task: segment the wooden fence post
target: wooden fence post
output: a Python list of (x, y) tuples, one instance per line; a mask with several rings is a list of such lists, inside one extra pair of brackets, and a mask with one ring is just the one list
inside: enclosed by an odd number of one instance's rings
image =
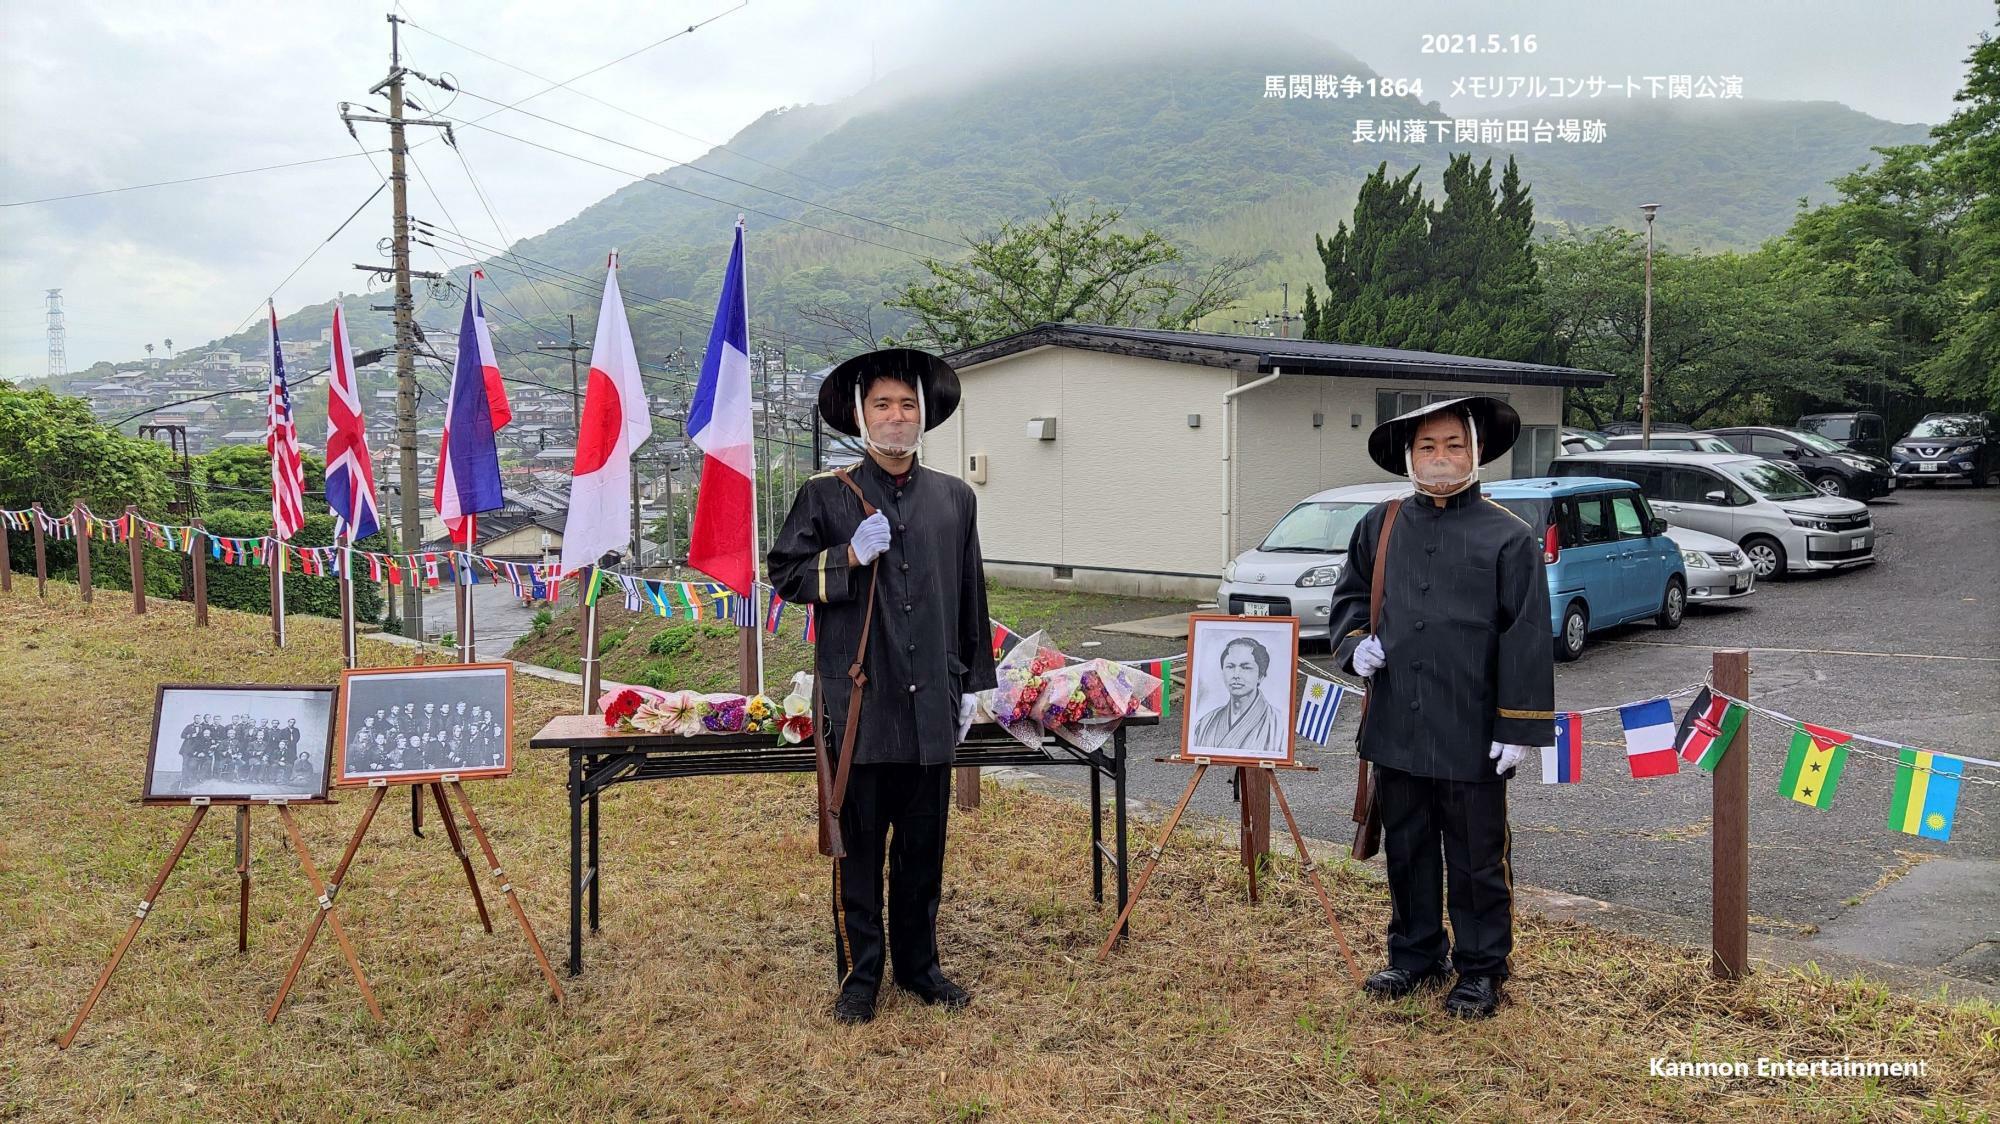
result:
[(1248, 873), (1251, 901), (1258, 900), (1257, 872), (1259, 864), (1269, 856), (1270, 848), (1271, 774), (1261, 767), (1239, 767), (1240, 833), (1241, 859)]
[(192, 575), (192, 601), (194, 608), (195, 622), (198, 627), (205, 627), (209, 624), (206, 576), (206, 564), (210, 543), (202, 520), (197, 518), (192, 521), (192, 531), (190, 535), (190, 556)]
[(963, 766), (955, 768), (955, 803), (959, 809), (967, 811), (977, 810), (981, 806), (980, 768), (976, 766)]
[(137, 615), (144, 615), (147, 611), (145, 596), (144, 565), (142, 542), (139, 532), (139, 515), (135, 505), (127, 505), (126, 514), (129, 561), (133, 599), (133, 612)]
[(36, 566), (37, 590), (40, 597), (46, 599), (47, 564), (44, 523), (47, 517), (39, 502), (32, 504), (33, 518), (33, 537)]
[(75, 538), (78, 573), (77, 579), (81, 600), (87, 605), (93, 601), (91, 582), (89, 525), (82, 505), (78, 503), (72, 507), (71, 520)]
[[(1719, 979), (1739, 979), (1749, 973), (1748, 936), (1750, 722), (1742, 722), (1712, 775), (1712, 948), (1711, 973)], [(1716, 690), (1740, 699), (1749, 699), (1750, 659), (1748, 650), (1724, 650), (1713, 653), (1711, 675)]]
[(0, 592), (11, 592), (12, 583), (11, 576), (11, 558), (10, 554), (11, 526), (0, 525)]

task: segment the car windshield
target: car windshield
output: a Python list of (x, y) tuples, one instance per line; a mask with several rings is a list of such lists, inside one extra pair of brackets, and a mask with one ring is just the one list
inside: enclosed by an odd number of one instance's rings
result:
[(1773, 462), (1725, 464), (1725, 471), (1754, 492), (1769, 500), (1789, 500), (1810, 498), (1819, 494), (1816, 488), (1803, 477), (1791, 469)]
[(1972, 415), (1952, 415), (1922, 419), (1907, 435), (1912, 438), (1953, 438), (1982, 436), (1985, 432), (1984, 420)]
[(1803, 418), (1800, 423), (1800, 429), (1837, 441), (1844, 441), (1853, 438), (1855, 419), (1848, 417)]
[(1817, 434), (1799, 431), (1791, 431), (1790, 435), (1803, 444), (1820, 453), (1835, 454), (1850, 452), (1845, 445)]
[(1502, 498), (1494, 500), (1500, 505), (1521, 518), (1540, 536), (1546, 529), (1550, 504), (1548, 500), (1539, 498)]
[(1264, 551), (1326, 554), (1347, 551), (1355, 525), (1375, 504), (1368, 502), (1336, 501), (1309, 502), (1296, 506), (1282, 518), (1258, 548)]

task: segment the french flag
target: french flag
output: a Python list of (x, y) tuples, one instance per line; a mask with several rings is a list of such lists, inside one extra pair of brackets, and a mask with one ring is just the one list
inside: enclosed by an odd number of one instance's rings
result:
[(1542, 767), (1542, 784), (1580, 784), (1582, 769), (1582, 717), (1580, 713), (1571, 712), (1558, 715), (1555, 726), (1556, 745), (1541, 747)]
[(1619, 712), (1625, 738), (1631, 775), (1636, 778), (1672, 775), (1678, 772), (1679, 757), (1675, 750), (1676, 725), (1670, 701), (1660, 698), (1621, 707)]
[(483, 273), (474, 270), (468, 282), (457, 355), (449, 396), (434, 494), (434, 508), (443, 519), (454, 542), (469, 546), (473, 528), (468, 516), (500, 509), (504, 505), (495, 434), (512, 416), (476, 286)]
[(756, 573), (755, 546), (755, 470), (752, 443), (750, 372), (747, 335), (747, 299), (744, 281), (743, 220), (739, 217), (734, 234), (734, 241), (697, 389), (689, 408), (687, 434), (705, 455), (690, 537), (688, 564), (723, 583), (740, 596), (750, 596)]

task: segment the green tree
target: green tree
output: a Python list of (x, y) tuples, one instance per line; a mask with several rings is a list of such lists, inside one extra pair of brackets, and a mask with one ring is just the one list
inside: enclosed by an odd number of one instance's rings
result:
[(1943, 293), (1952, 313), (1940, 336), (1940, 351), (1918, 366), (1917, 380), (1934, 394), (2000, 410), (2000, 41), (1983, 32), (1968, 59), (1968, 77), (1955, 99), (1962, 107), (1933, 131), (1934, 142), (1929, 155), (1948, 199), (1961, 210), (1954, 234), (1958, 252), (1948, 266)]
[[(256, 505), (255, 496), (262, 494), (268, 500), (271, 490), (271, 459), (264, 446), (233, 445), (221, 447), (195, 458), (196, 486), (202, 510), (249, 509)], [(324, 462), (318, 454), (306, 453), (300, 457), (304, 471), (305, 512), (327, 512), (324, 496)]]
[(173, 461), (164, 444), (123, 435), (98, 423), (83, 399), (56, 395), (45, 389), (21, 390), (0, 382), (0, 505), (19, 509), (39, 501), (50, 513), (60, 513), (80, 501), (102, 516), (113, 517), (131, 503), (158, 513), (171, 497), (170, 469)]
[(1468, 354), (1527, 362), (1560, 362), (1563, 348), (1537, 274), (1532, 244), (1533, 202), (1511, 157), (1496, 193), (1490, 160), (1475, 168), (1469, 155), (1452, 156), (1443, 174), (1444, 196), (1437, 206), (1426, 202), (1414, 168), (1392, 181), (1383, 162), (1362, 186), (1354, 211), (1352, 228), (1342, 221), (1331, 239), (1314, 236), (1328, 293), (1323, 302), (1308, 285), (1303, 330), (1310, 339)]
[(925, 261), (929, 279), (910, 283), (884, 303), (915, 318), (903, 342), (949, 351), (1020, 332), (1040, 323), (1084, 323), (1175, 329), (1190, 327), (1203, 316), (1231, 307), (1239, 297), (1248, 260), (1226, 257), (1203, 269), (1192, 264), (1181, 249), (1152, 229), (1129, 235), (1115, 229), (1122, 211), (1092, 208), (1077, 216), (1066, 199), (1051, 199), (1046, 214), (1033, 222), (1004, 222), (997, 232), (974, 239), (968, 256), (956, 262)]

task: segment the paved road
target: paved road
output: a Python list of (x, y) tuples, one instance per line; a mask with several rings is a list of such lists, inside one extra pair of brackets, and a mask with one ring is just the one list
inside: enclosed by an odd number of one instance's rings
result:
[[(1695, 609), (1677, 632), (1633, 625), (1600, 635), (1580, 662), (1557, 667), (1557, 707), (1570, 710), (1626, 702), (1701, 679), (1716, 646), (1792, 650), (1752, 652), (1752, 695), (1761, 703), (1817, 724), (2000, 760), (2000, 490), (1953, 487), (1910, 491), (1871, 506), (1880, 535), (1875, 565), (1861, 570), (1767, 584), (1738, 608)], [(1823, 812), (1785, 801), (1775, 791), (1787, 736), (1781, 726), (1754, 724), (1751, 913), (1761, 929), (1818, 940), (1851, 953), (2000, 981), (2000, 788), (1965, 786), (1951, 842), (1942, 844), (1886, 830), (1893, 767), (1851, 757), (1833, 807)], [(1511, 791), (1517, 876), (1522, 882), (1704, 920), (1708, 916), (1709, 784), (1698, 772), (1640, 782), (1626, 774), (1616, 716), (1587, 718), (1585, 784), (1543, 787), (1532, 765)], [(1343, 714), (1330, 748), (1302, 754), (1324, 770), (1292, 775), (1285, 784), (1309, 836), (1346, 839), (1353, 781), (1352, 718)], [(1151, 761), (1178, 748), (1178, 723), (1132, 736), (1135, 796), (1170, 805), (1186, 783), (1187, 769)], [(1217, 778), (1196, 797), (1199, 811), (1234, 819), (1228, 787)]]
[[(511, 585), (486, 583), (472, 586), (477, 657), (483, 660), (501, 660), (517, 640), (528, 631), (535, 611), (515, 597)], [(437, 593), (427, 593), (422, 600), (426, 636), (433, 638), (456, 631), (456, 608), (451, 589), (446, 588)]]

